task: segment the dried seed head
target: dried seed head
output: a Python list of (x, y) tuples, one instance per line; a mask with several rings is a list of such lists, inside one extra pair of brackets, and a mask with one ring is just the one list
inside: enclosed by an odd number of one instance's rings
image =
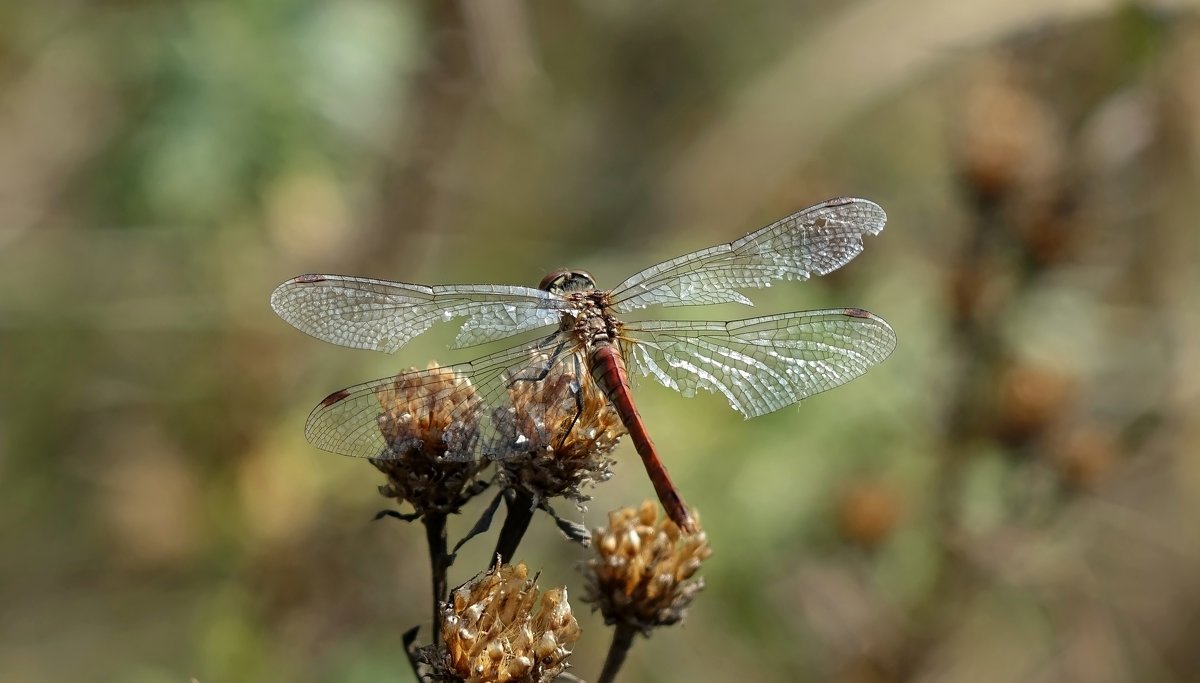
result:
[(588, 561), (585, 571), (588, 591), (584, 599), (600, 609), (608, 624), (624, 623), (647, 633), (654, 627), (678, 623), (684, 616), (687, 608), (704, 585), (703, 578), (693, 578), (703, 561), (712, 554), (704, 531), (686, 535), (669, 519), (658, 520), (658, 507), (648, 500), (639, 508), (622, 508), (609, 513), (609, 526), (593, 531), (593, 543), (598, 556)]
[(957, 162), (966, 186), (980, 202), (993, 203), (1017, 193), (1033, 190), (1039, 186), (1051, 184), (1061, 162), (1061, 134), (1046, 105), (1022, 82), (1022, 78), (1010, 64), (988, 63), (978, 70), (962, 97), (963, 109), (958, 147)]
[(842, 492), (837, 503), (836, 518), (838, 529), (844, 539), (868, 548), (875, 548), (887, 540), (895, 529), (901, 515), (902, 502), (897, 491), (884, 482), (875, 480), (855, 481)]
[(1109, 478), (1118, 462), (1119, 444), (1117, 434), (1102, 424), (1091, 423), (1074, 425), (1058, 430), (1048, 440), (1046, 450), (1051, 462), (1066, 486), (1073, 491), (1085, 491), (1094, 490)]
[(376, 422), (389, 448), (371, 462), (388, 476), (388, 484), (380, 489), (383, 495), (409, 502), (420, 515), (435, 511), (446, 514), (457, 511), (469, 496), (467, 492), (485, 463), (448, 459), (447, 452), (468, 452), (477, 434), (481, 401), (469, 379), (434, 362), (425, 373), (410, 371), (398, 375), (392, 383), (378, 390), (376, 395), (382, 411)]
[[(509, 387), (511, 407), (496, 411), (494, 422), (503, 439), (510, 444), (519, 444), (517, 451), (499, 462), (499, 472), (506, 485), (530, 495), (536, 500), (565, 496), (579, 503), (589, 500), (580, 489), (610, 479), (613, 461), (610, 454), (627, 430), (603, 393), (588, 376), (577, 377), (572, 362), (559, 362), (541, 380), (514, 380)], [(529, 367), (539, 367), (545, 363), (536, 355)]]
[(565, 588), (548, 589), (538, 602), (539, 593), (535, 578), (529, 579), (526, 564), (499, 565), (453, 591), (448, 602), (442, 605), (441, 636), (444, 645), (425, 648), (423, 657), (432, 669), (433, 681), (540, 683), (552, 681), (566, 669), (570, 646), (579, 638), (581, 631), (570, 609)]
[(947, 283), (951, 314), (957, 323), (986, 324), (996, 318), (1012, 298), (1016, 284), (1014, 274), (1006, 267), (990, 262), (979, 263), (971, 258), (951, 269)]
[(1074, 401), (1076, 392), (1076, 381), (1072, 376), (1056, 368), (1027, 363), (1013, 362), (1000, 369), (997, 385), (996, 437), (1007, 444), (1021, 444), (1042, 433), (1068, 410)]

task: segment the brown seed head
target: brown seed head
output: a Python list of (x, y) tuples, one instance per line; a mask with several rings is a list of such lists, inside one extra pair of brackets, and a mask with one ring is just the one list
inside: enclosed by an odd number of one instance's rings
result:
[(840, 533), (847, 540), (869, 548), (878, 546), (889, 538), (899, 519), (901, 512), (901, 502), (896, 491), (886, 484), (875, 481), (862, 481), (855, 483), (843, 491), (837, 503), (837, 522)]
[(499, 565), (453, 591), (448, 602), (442, 604), (441, 634), (443, 646), (426, 648), (424, 658), (433, 670), (433, 681), (465, 681), (471, 683), (540, 683), (552, 681), (568, 667), (566, 659), (571, 653), (569, 647), (580, 637), (581, 631), (568, 603), (566, 588), (549, 589), (540, 595), (535, 578), (529, 579), (526, 564)]
[(1073, 377), (1054, 368), (1022, 363), (1015, 363), (1002, 368), (999, 378), (997, 416), (995, 428), (997, 437), (1007, 443), (1022, 443), (1040, 434), (1051, 424), (1062, 416), (1073, 402), (1075, 393), (1075, 381)]
[(1054, 189), (1040, 193), (1029, 193), (1013, 220), (1017, 235), (1026, 252), (1037, 266), (1050, 266), (1067, 260), (1073, 256), (1084, 242), (1083, 238), (1087, 233), (1086, 219), (1076, 198), (1072, 196), (1070, 187)]
[(1058, 431), (1048, 439), (1047, 452), (1063, 483), (1072, 490), (1081, 491), (1093, 490), (1103, 484), (1111, 475), (1118, 461), (1118, 438), (1110, 429), (1098, 424), (1086, 424), (1069, 427)]
[(593, 530), (593, 544), (598, 556), (588, 561), (585, 571), (588, 592), (584, 599), (600, 609), (608, 624), (624, 623), (647, 633), (654, 627), (677, 623), (683, 618), (689, 605), (704, 585), (703, 579), (694, 576), (711, 551), (704, 531), (684, 536), (674, 523), (667, 519), (658, 520), (658, 507), (648, 500), (639, 508), (622, 508), (609, 513), (609, 527)]
[(980, 201), (990, 203), (1047, 182), (1057, 170), (1059, 159), (1059, 133), (1045, 105), (1022, 83), (1019, 75), (1008, 64), (988, 64), (976, 72), (962, 96), (963, 107), (958, 148), (958, 165), (966, 185)]
[[(608, 480), (611, 476), (612, 459), (609, 455), (626, 432), (623, 424), (603, 393), (587, 375), (577, 379), (572, 362), (559, 362), (540, 381), (518, 380), (511, 383), (509, 390), (511, 407), (496, 411), (494, 422), (505, 442), (522, 444), (519, 454), (500, 460), (499, 472), (508, 485), (540, 499), (564, 496), (581, 503), (589, 498), (581, 493), (582, 487)], [(530, 367), (537, 367), (543, 362), (535, 358)]]
[(1013, 295), (1014, 283), (1011, 273), (993, 263), (978, 263), (972, 260), (968, 260), (950, 271), (949, 283), (950, 310), (956, 321), (984, 324), (994, 319), (1008, 303)]
[(407, 501), (421, 514), (433, 511), (453, 513), (465, 502), (464, 495), (485, 463), (447, 459), (447, 452), (471, 452), (470, 445), (477, 435), (480, 400), (469, 379), (434, 362), (426, 372), (409, 371), (398, 375), (393, 382), (378, 390), (376, 394), (381, 410), (377, 423), (389, 449), (371, 462), (388, 476), (388, 485), (380, 489), (384, 495)]

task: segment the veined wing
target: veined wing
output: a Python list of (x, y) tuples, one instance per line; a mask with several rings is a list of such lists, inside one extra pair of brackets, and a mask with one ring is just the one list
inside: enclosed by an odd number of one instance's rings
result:
[(309, 441), (319, 448), (344, 455), (373, 458), (393, 458), (423, 444), (441, 444), (449, 460), (472, 460), (480, 457), (503, 458), (538, 452), (556, 444), (570, 426), (572, 438), (615, 441), (624, 431), (616, 414), (596, 431), (596, 421), (575, 420), (581, 390), (589, 406), (609, 410), (601, 395), (598, 403), (594, 394), (598, 390), (586, 375), (586, 363), (576, 361), (578, 349), (558, 333), (550, 338), (506, 349), (463, 364), (410, 371), (337, 391), (325, 398), (310, 414), (304, 431)]
[(663, 384), (690, 397), (700, 389), (723, 395), (735, 409), (748, 418), (769, 413), (850, 381), (889, 356), (897, 343), (893, 330), (884, 320), (868, 312), (853, 308), (788, 313), (728, 322), (684, 321), (648, 321), (626, 325), (623, 335), (626, 364), (644, 376), (652, 376)]
[(339, 275), (303, 275), (282, 283), (272, 293), (271, 306), (279, 316), (303, 332), (322, 340), (348, 347), (393, 352), (437, 322), (446, 322), (467, 316), (452, 347), (460, 348), (502, 339), (524, 331), (559, 322), (560, 312), (572, 305), (557, 295), (545, 291), (518, 286), (474, 285), (427, 286)]
[(671, 306), (730, 303), (752, 304), (738, 289), (768, 287), (774, 280), (787, 279), (803, 280), (813, 275), (822, 275), (842, 267), (862, 251), (864, 234), (877, 235), (886, 223), (886, 214), (879, 206), (865, 199), (839, 198), (804, 209), (733, 242), (690, 253), (651, 267), (631, 277), (612, 290), (611, 300), (615, 311), (624, 312), (656, 304)]

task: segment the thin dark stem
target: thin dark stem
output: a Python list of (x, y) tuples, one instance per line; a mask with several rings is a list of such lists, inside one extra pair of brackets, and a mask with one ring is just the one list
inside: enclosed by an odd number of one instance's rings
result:
[(512, 491), (511, 496), (506, 496), (506, 506), (507, 514), (493, 554), (493, 558), (498, 555), (502, 563), (510, 563), (531, 521), (534, 510), (534, 503), (532, 497), (525, 493)]
[(615, 627), (611, 644), (601, 673), (597, 683), (612, 683), (619, 671), (633, 642), (636, 631), (631, 625), (621, 623)]
[(446, 600), (448, 596), (447, 574), (450, 562), (450, 556), (447, 551), (448, 544), (446, 526), (446, 517), (443, 513), (429, 512), (421, 519), (425, 527), (430, 560), (432, 579), (432, 620), (431, 625), (435, 640), (438, 632), (440, 619), (439, 602)]

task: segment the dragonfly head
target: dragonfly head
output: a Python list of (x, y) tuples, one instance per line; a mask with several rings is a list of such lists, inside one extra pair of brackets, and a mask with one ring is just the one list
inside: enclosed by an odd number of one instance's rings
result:
[(540, 284), (539, 289), (558, 294), (562, 294), (579, 291), (595, 290), (595, 282), (590, 273), (582, 270), (557, 270), (544, 277)]

